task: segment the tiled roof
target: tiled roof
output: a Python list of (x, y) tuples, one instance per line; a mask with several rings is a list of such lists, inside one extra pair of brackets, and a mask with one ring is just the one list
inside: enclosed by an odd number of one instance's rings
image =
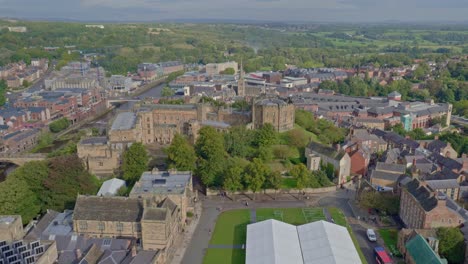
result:
[(430, 211), (436, 207), (438, 203), (437, 199), (431, 192), (427, 187), (420, 185), (420, 183), (418, 180), (414, 179), (413, 181), (409, 182), (406, 186), (406, 187), (408, 191), (412, 196), (416, 198), (425, 211), (429, 212)]
[(77, 199), (75, 207), (73, 219), (78, 220), (112, 221), (129, 222), (139, 222), (141, 219), (143, 208), (141, 201), (137, 199), (118, 197), (112, 197), (84, 196), (80, 195)]

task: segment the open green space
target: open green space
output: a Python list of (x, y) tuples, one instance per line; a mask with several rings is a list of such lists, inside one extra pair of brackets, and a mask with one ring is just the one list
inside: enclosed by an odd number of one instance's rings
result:
[(241, 264), (245, 263), (245, 250), (243, 249), (208, 249), (204, 258), (203, 263), (206, 264), (216, 264), (220, 263), (231, 264)]
[(246, 209), (239, 210), (235, 210), (222, 213), (219, 217), (216, 224), (214, 232), (211, 239), (210, 244), (216, 244), (231, 245), (244, 244), (246, 240), (246, 227), (250, 222), (250, 212)]
[(398, 249), (397, 247), (398, 235), (398, 230), (394, 229), (379, 229), (378, 232), (383, 240), (386, 246), (394, 256), (400, 256), (401, 254)]
[(284, 189), (293, 189), (297, 187), (297, 180), (295, 178), (291, 177), (283, 177), (282, 180), (281, 188)]
[(315, 221), (321, 220), (325, 220), (325, 216), (324, 216), (322, 208), (262, 208), (256, 210), (257, 221), (261, 221), (270, 219), (274, 219), (295, 225), (300, 225)]

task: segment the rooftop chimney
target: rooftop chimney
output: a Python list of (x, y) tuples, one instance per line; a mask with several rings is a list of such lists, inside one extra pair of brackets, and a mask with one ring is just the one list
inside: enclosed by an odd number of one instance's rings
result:
[(434, 138), (434, 140), (438, 140), (439, 138), (439, 136), (437, 134)]
[(76, 257), (77, 259), (81, 259), (82, 257), (82, 253), (80, 249), (76, 249), (75, 254), (76, 252)]

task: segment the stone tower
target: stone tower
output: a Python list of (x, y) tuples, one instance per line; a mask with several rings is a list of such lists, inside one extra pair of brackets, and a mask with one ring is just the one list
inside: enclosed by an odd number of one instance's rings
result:
[(245, 96), (245, 84), (244, 73), (242, 60), (240, 66), (239, 78), (237, 88), (237, 95), (240, 96)]

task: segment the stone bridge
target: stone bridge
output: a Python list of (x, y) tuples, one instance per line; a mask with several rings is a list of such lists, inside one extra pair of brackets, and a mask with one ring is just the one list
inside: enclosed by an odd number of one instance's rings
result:
[(0, 153), (0, 162), (6, 162), (14, 164), (20, 166), (24, 165), (26, 162), (43, 160), (47, 158), (47, 154), (40, 153), (34, 154), (14, 154)]

